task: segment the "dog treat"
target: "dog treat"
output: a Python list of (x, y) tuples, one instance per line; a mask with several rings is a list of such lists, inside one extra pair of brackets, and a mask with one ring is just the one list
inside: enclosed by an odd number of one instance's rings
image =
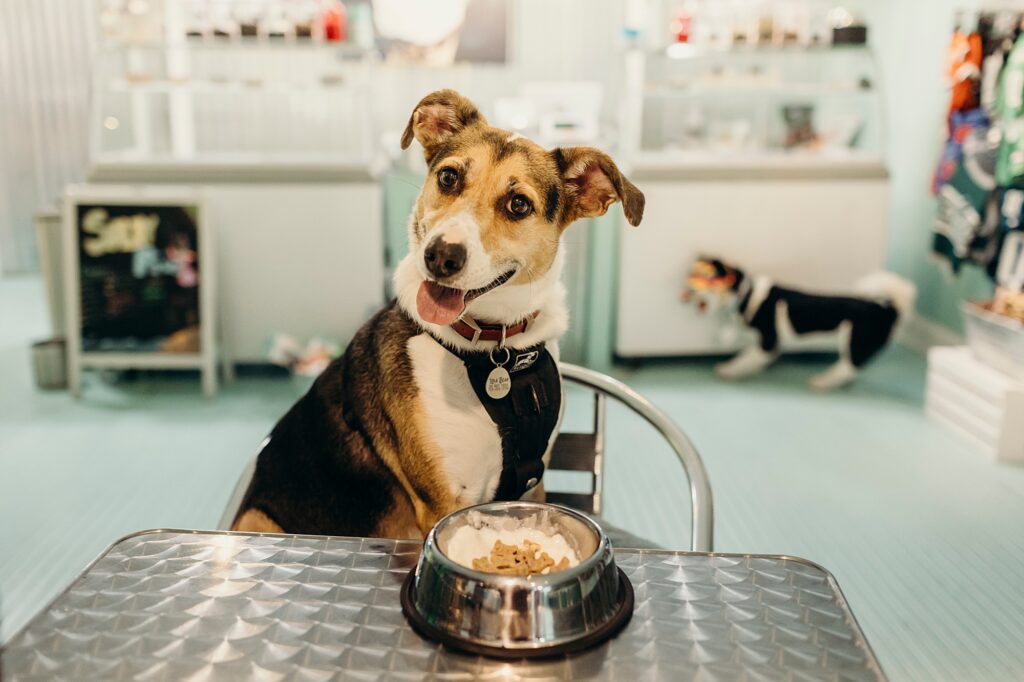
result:
[(569, 567), (568, 557), (562, 557), (561, 561), (557, 563), (545, 552), (541, 551), (541, 545), (526, 539), (522, 547), (515, 545), (509, 545), (496, 540), (489, 556), (480, 557), (473, 560), (472, 567), (476, 570), (492, 573), (523, 576), (548, 573), (563, 570)]
[(541, 574), (575, 566), (580, 562), (577, 553), (557, 526), (547, 519), (539, 516), (524, 519), (502, 518), (480, 515), (475, 515), (471, 523), (457, 529), (447, 541), (444, 551), (454, 561), (468, 568), (489, 572), (512, 575), (526, 575)]

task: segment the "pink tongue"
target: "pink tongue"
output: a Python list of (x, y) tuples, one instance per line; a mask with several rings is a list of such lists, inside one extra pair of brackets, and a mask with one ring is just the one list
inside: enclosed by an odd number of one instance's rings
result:
[(420, 317), (428, 322), (440, 325), (448, 325), (454, 322), (462, 311), (464, 306), (464, 291), (445, 287), (430, 281), (422, 282), (417, 294), (417, 307)]

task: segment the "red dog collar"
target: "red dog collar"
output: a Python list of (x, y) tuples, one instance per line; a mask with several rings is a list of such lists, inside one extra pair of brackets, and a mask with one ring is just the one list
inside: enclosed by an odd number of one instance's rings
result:
[(537, 310), (527, 318), (511, 325), (478, 322), (468, 317), (459, 319), (449, 326), (458, 334), (472, 343), (480, 341), (489, 341), (500, 342), (514, 336), (525, 332), (530, 321), (534, 320), (540, 314)]

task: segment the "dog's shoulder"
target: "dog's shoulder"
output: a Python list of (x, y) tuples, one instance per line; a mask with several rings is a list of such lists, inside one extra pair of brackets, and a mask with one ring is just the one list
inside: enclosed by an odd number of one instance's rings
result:
[(398, 373), (411, 377), (411, 369), (407, 349), (408, 339), (422, 333), (422, 329), (400, 307), (397, 302), (393, 301), (369, 319), (354, 335), (343, 354), (330, 363), (314, 384), (318, 389), (329, 391), (343, 383), (350, 386), (360, 384), (374, 387), (382, 369), (391, 374)]
[(287, 531), (367, 535), (395, 532), (387, 526), (408, 526), (396, 521), (396, 510), (405, 513), (408, 502), (395, 475), (381, 457), (381, 449), (396, 450), (401, 446), (398, 432), (403, 429), (392, 420), (411, 399), (415, 388), (407, 349), (408, 339), (420, 332), (418, 326), (393, 303), (370, 318), (353, 337), (346, 350), (321, 373), (306, 392), (276, 424), (267, 445), (260, 454), (252, 488), (246, 501), (247, 507), (261, 510)]

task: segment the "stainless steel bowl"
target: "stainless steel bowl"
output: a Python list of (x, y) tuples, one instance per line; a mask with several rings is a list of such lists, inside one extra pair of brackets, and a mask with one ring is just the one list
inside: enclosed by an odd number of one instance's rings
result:
[[(616, 634), (630, 619), (633, 609), (633, 592), (630, 583), (615, 564), (610, 542), (600, 527), (584, 515), (561, 506), (528, 502), (497, 502), (457, 511), (440, 520), (427, 536), (417, 565), (407, 578), (402, 594), (402, 605), (408, 619), (421, 634), (456, 649), (503, 658), (523, 658), (561, 654), (586, 648)], [(450, 538), (461, 527), (500, 523), (510, 517), (528, 523), (553, 526), (572, 546), (580, 560), (577, 566), (547, 574), (524, 577), (481, 572), (459, 564), (446, 554)]]

